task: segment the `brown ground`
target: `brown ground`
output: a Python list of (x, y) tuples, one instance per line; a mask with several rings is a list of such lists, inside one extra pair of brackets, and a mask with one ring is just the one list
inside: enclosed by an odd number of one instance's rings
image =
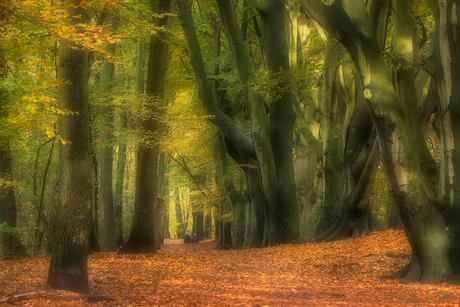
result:
[[(90, 289), (93, 294), (109, 294), (116, 300), (91, 303), (70, 298), (67, 294), (54, 297), (37, 298), (14, 303), (15, 306), (274, 306), (311, 306), (315, 307), (338, 306), (460, 306), (460, 286), (446, 284), (440, 285), (422, 285), (417, 283), (405, 285), (381, 277), (401, 268), (408, 262), (407, 254), (411, 252), (402, 231), (383, 231), (368, 237), (327, 243), (298, 245), (286, 245), (261, 249), (239, 250), (215, 250), (212, 242), (185, 245), (179, 242), (169, 241), (156, 255), (118, 255), (114, 253), (100, 253), (89, 256), (88, 264)], [(0, 300), (11, 295), (33, 291), (46, 290), (46, 281), (50, 257), (42, 257), (0, 261)], [(10, 305), (0, 303), (1, 307)]]
[(185, 244), (183, 243), (183, 239), (165, 239), (163, 244), (162, 244), (160, 249), (165, 250), (179, 250), (183, 249), (198, 250), (208, 250), (215, 249), (217, 245), (217, 241), (213, 240), (209, 240), (201, 241), (197, 244), (195, 243)]

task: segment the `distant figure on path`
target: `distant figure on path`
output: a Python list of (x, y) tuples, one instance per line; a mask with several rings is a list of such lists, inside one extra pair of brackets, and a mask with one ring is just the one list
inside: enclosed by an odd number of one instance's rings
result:
[(184, 241), (185, 244), (187, 244), (191, 243), (191, 238), (189, 234), (187, 234), (189, 233), (185, 234)]
[(196, 233), (192, 236), (191, 243), (199, 243), (198, 237)]

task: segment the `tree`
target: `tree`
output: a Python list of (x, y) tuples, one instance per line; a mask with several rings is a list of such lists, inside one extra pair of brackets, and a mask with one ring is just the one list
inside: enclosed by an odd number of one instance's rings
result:
[[(104, 143), (101, 156), (100, 187), (100, 209), (101, 213), (100, 234), (100, 243), (102, 251), (117, 251), (117, 242), (114, 209), (113, 177), (113, 136), (114, 122), (113, 107), (110, 105), (111, 101), (111, 91), (113, 83), (115, 67), (113, 62), (106, 61), (102, 70), (100, 80), (103, 91), (103, 95), (104, 105), (101, 109), (102, 113), (102, 126), (101, 137)], [(110, 30), (115, 32), (118, 28), (118, 15), (110, 16)], [(108, 51), (113, 55), (116, 50), (116, 43), (112, 43), (107, 46)]]
[[(152, 116), (142, 121), (142, 128), (146, 134), (146, 138), (139, 146), (137, 157), (135, 209), (133, 223), (133, 227), (130, 235), (125, 245), (120, 251), (122, 253), (152, 253), (156, 252), (154, 216), (154, 212), (157, 200), (157, 192), (159, 145), (156, 140), (159, 129), (159, 119)], [(164, 0), (157, 2), (151, 1), (152, 11), (163, 17), (157, 19), (157, 28), (165, 27), (159, 33), (152, 35), (150, 43), (149, 61), (146, 92), (148, 106), (154, 114), (158, 112), (164, 97), (165, 81), (165, 75), (167, 67), (168, 40), (169, 32), (172, 22), (172, 17), (168, 15), (162, 15), (172, 12), (174, 5), (174, 0)]]
[[(372, 29), (369, 16), (365, 6), (354, 1), (337, 1), (330, 5), (316, 1), (301, 1), (310, 15), (338, 38), (351, 55), (363, 85), (363, 93), (369, 107), (378, 138), (381, 158), (387, 177), (389, 190), (396, 205), (412, 250), (412, 260), (397, 276), (406, 281), (419, 281), (425, 283), (439, 283), (447, 278), (458, 274), (458, 257), (455, 257), (457, 249), (456, 228), (452, 221), (458, 217), (453, 181), (456, 171), (454, 159), (456, 130), (452, 119), (456, 113), (452, 113), (442, 117), (448, 121), (441, 128), (444, 133), (452, 135), (450, 146), (451, 150), (443, 151), (448, 154), (443, 158), (439, 172), (426, 144), (418, 115), (416, 99), (415, 76), (419, 42), (416, 30), (411, 14), (409, 1), (392, 1), (394, 29), (392, 42), (394, 67), (397, 81), (394, 87), (383, 58), (379, 44)], [(450, 19), (443, 19), (439, 16), (451, 16), (452, 2), (448, 1), (437, 7), (437, 1), (429, 2), (437, 20), (437, 39), (447, 38), (450, 27), (442, 28)], [(447, 96), (440, 94), (440, 106), (446, 107), (445, 111), (454, 110), (458, 100), (453, 91)], [(453, 46), (452, 41), (438, 44), (438, 48), (445, 46)], [(448, 83), (453, 80), (451, 75), (445, 79)], [(443, 147), (447, 149), (449, 145), (445, 141)], [(453, 185), (446, 185), (450, 178)], [(447, 66), (452, 69), (451, 62)]]
[[(249, 109), (252, 123), (252, 138), (248, 137), (217, 105), (206, 74), (199, 44), (191, 11), (191, 1), (183, 1), (178, 4), (178, 15), (183, 29), (199, 95), (206, 113), (213, 116), (212, 121), (224, 134), (235, 147), (250, 158), (257, 159), (261, 175), (261, 180), (266, 202), (267, 243), (271, 245), (290, 242), (298, 236), (298, 222), (295, 195), (294, 171), (292, 155), (293, 127), (295, 117), (292, 105), (292, 95), (286, 88), (286, 78), (275, 79), (276, 86), (279, 90), (270, 102), (270, 118), (267, 113), (265, 104), (260, 95), (253, 92), (249, 86), (254, 77), (248, 49), (235, 18), (234, 8), (230, 1), (218, 1), (221, 18), (225, 28), (245, 103)], [(268, 69), (275, 75), (289, 70), (287, 51), (285, 47), (284, 12), (284, 1), (268, 1), (263, 9), (259, 8), (260, 13), (264, 22), (264, 40), (266, 44), (264, 48)]]
[[(57, 77), (66, 82), (58, 88), (58, 104), (61, 109), (69, 110), (73, 115), (59, 115), (59, 134), (63, 141), (59, 146), (60, 173), (59, 204), (56, 211), (53, 242), (50, 266), (47, 284), (54, 289), (61, 289), (84, 293), (89, 292), (87, 265), (89, 234), (91, 222), (92, 178), (91, 138), (90, 133), (87, 85), (88, 79), (88, 51), (76, 44), (65, 39), (61, 39), (59, 47), (59, 61), (57, 69)], [(81, 27), (90, 20), (90, 11), (85, 7), (73, 7), (70, 0), (66, 2), (69, 15), (68, 23), (72, 26)]]

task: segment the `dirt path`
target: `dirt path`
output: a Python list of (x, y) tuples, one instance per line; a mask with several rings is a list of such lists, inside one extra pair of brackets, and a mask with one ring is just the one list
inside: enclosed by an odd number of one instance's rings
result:
[(193, 243), (187, 244), (183, 243), (183, 239), (165, 239), (163, 244), (161, 245), (160, 250), (210, 250), (215, 249), (217, 245), (217, 241), (213, 240), (208, 240), (202, 241), (197, 244), (196, 243), (192, 244)]

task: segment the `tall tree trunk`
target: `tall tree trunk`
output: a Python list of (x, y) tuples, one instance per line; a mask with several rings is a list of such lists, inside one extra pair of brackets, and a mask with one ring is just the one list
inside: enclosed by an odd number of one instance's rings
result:
[(186, 231), (186, 226), (184, 222), (182, 208), (181, 208), (179, 187), (177, 187), (174, 196), (175, 209), (177, 228), (176, 235), (178, 239), (180, 239), (184, 238)]
[[(444, 220), (438, 220), (434, 231), (439, 230), (443, 240), (439, 242), (439, 249), (448, 253), (443, 255), (442, 263), (447, 267), (442, 272), (441, 267), (434, 271), (432, 266), (431, 272), (437, 275), (439, 282), (444, 272), (444, 279), (453, 275), (457, 283), (460, 279), (460, 226), (458, 222), (460, 214), (460, 91), (458, 84), (460, 80), (460, 64), (457, 60), (460, 56), (460, 19), (459, 2), (451, 0), (444, 0), (436, 1), (429, 0), (425, 1), (429, 5), (435, 20), (436, 28), (433, 51), (425, 61), (425, 69), (436, 82), (439, 94), (438, 112), (440, 121), (441, 158), (439, 172), (439, 177), (436, 206), (443, 214)], [(420, 234), (422, 239), (430, 233)], [(447, 232), (448, 241), (443, 239)]]
[[(148, 136), (141, 142), (137, 155), (136, 179), (135, 205), (132, 231), (125, 245), (120, 252), (123, 253), (152, 253), (156, 252), (155, 234), (155, 208), (157, 201), (157, 174), (159, 150), (159, 144), (155, 144), (156, 139), (159, 128), (159, 119), (153, 116), (142, 121), (142, 129)], [(169, 32), (172, 22), (172, 16), (166, 16), (156, 21), (156, 27), (165, 27), (165, 31), (156, 34), (151, 37), (149, 57), (147, 84), (146, 91), (148, 102), (148, 106), (153, 114), (157, 113), (162, 104), (164, 93), (165, 77), (167, 66), (167, 61)], [(151, 0), (152, 11), (160, 15), (173, 12), (174, 6), (174, 0), (162, 0), (158, 1)]]
[[(124, 179), (126, 163), (126, 153), (127, 147), (124, 142), (119, 144), (118, 149), (118, 154), (116, 176), (116, 181), (114, 193), (114, 210), (115, 232), (117, 246), (120, 247), (124, 245), (123, 228), (123, 193)], [(122, 115), (120, 121), (120, 128), (124, 130), (127, 128), (127, 121), (126, 117)]]
[[(111, 90), (113, 86), (113, 81), (115, 68), (114, 63), (106, 61), (101, 74), (101, 84), (103, 91), (104, 106), (102, 112), (101, 138), (103, 143), (101, 162), (100, 183), (100, 191), (101, 195), (100, 200), (101, 221), (100, 226), (100, 244), (102, 251), (117, 251), (117, 240), (115, 230), (115, 224), (113, 190), (113, 137), (114, 121), (113, 108), (111, 105)], [(118, 16), (111, 16), (111, 23), (110, 30), (115, 32), (118, 28)], [(110, 53), (114, 54), (116, 50), (116, 43), (108, 44), (107, 48)]]
[(316, 229), (316, 234), (322, 233), (329, 229), (338, 218), (343, 205), (342, 202), (342, 196), (344, 192), (344, 183), (345, 183), (343, 158), (344, 148), (344, 122), (346, 110), (345, 94), (340, 81), (340, 65), (338, 65), (343, 59), (344, 49), (337, 42), (331, 39), (327, 44), (323, 72), (322, 99), (321, 110), (322, 116), (323, 146), (323, 160), (322, 177), (324, 191), (320, 217)]
[[(59, 145), (60, 177), (59, 197), (60, 201), (55, 219), (56, 226), (54, 235), (48, 279), (46, 284), (55, 289), (61, 289), (84, 293), (89, 292), (87, 265), (89, 235), (91, 223), (92, 172), (91, 143), (87, 86), (88, 66), (88, 52), (72, 43), (62, 39), (60, 43), (59, 54), (60, 60), (57, 69), (57, 77), (67, 82), (58, 88), (58, 104), (60, 109), (67, 109), (77, 114), (71, 115), (59, 115), (59, 133), (64, 142)], [(72, 8), (69, 4), (67, 7), (72, 25), (88, 22), (90, 17), (89, 12), (86, 8)]]
[[(281, 89), (270, 103), (269, 126), (271, 145), (276, 172), (278, 190), (274, 198), (267, 197), (268, 203), (269, 245), (275, 245), (281, 243), (289, 243), (298, 237), (298, 218), (296, 198), (295, 180), (293, 158), (293, 129), (296, 117), (293, 106), (294, 97), (290, 89), (290, 82), (283, 78), (277, 82), (276, 88)], [(285, 12), (286, 0), (267, 0), (264, 9), (260, 11), (264, 23), (263, 40), (263, 51), (267, 68), (273, 73), (282, 75), (290, 70), (285, 28)]]

